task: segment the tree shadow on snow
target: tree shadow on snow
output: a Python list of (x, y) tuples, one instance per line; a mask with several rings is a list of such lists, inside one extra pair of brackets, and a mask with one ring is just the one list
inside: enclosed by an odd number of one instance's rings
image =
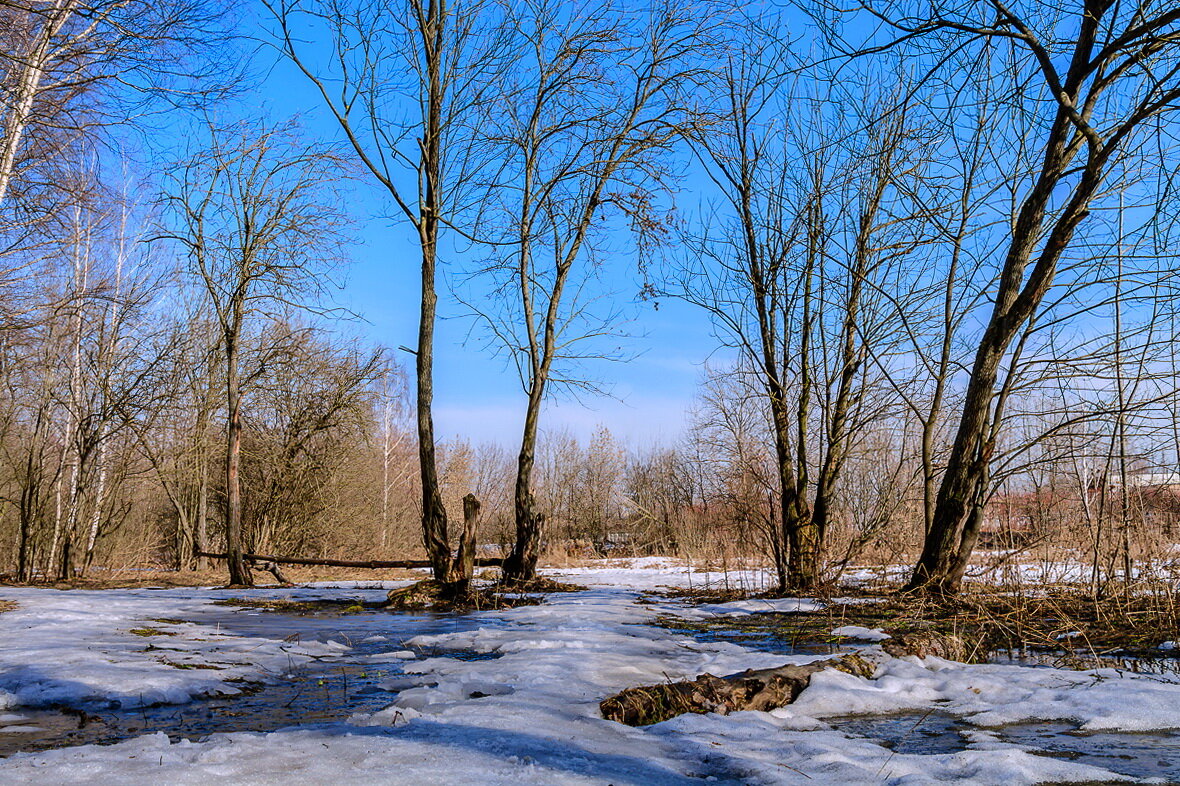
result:
[(724, 756), (708, 762), (685, 761), (699, 770), (690, 777), (636, 755), (594, 752), (578, 746), (572, 741), (515, 731), (432, 721), (425, 718), (417, 718), (407, 725), (392, 727), (359, 727), (333, 724), (322, 726), (318, 730), (343, 736), (371, 736), (405, 740), (451, 748), (463, 748), (479, 754), (507, 759), (511, 757), (544, 768), (602, 780), (615, 784), (631, 784), (647, 786), (676, 786), (699, 783), (701, 779), (708, 778), (717, 783), (743, 783), (748, 782), (741, 772), (723, 764)]

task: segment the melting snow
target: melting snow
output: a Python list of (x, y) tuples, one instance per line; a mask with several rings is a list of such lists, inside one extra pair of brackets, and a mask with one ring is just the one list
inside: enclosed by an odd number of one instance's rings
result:
[[(874, 655), (881, 663), (872, 681), (833, 671), (819, 673), (796, 703), (773, 712), (683, 716), (646, 728), (632, 728), (601, 719), (597, 702), (623, 688), (712, 673), (721, 674), (818, 658), (755, 652), (731, 643), (702, 643), (651, 624), (660, 613), (739, 614), (812, 608), (807, 600), (747, 601), (686, 609), (674, 601), (638, 603), (640, 589), (710, 580), (664, 560), (638, 564), (564, 570), (552, 575), (588, 586), (585, 592), (552, 594), (543, 605), (474, 614), (487, 623), (473, 630), (415, 637), (407, 645), (497, 655), (496, 659), (418, 658), (399, 641), (374, 658), (405, 659), (408, 678), (389, 688), (401, 691), (390, 707), (341, 722), (263, 733), (216, 734), (201, 742), (173, 741), (159, 733), (108, 746), (84, 746), (10, 757), (0, 765), (0, 783), (77, 784), (121, 782), (281, 784), (303, 783), (680, 784), (704, 779), (731, 783), (1016, 784), (1123, 779), (1104, 769), (1035, 754), (981, 731), (960, 752), (923, 755), (894, 752), (871, 740), (847, 735), (827, 723), (835, 716), (938, 708), (981, 728), (1027, 720), (1066, 720), (1083, 730), (1180, 728), (1180, 685), (1109, 670), (1079, 672)], [(185, 701), (204, 694), (238, 690), (230, 679), (265, 679), (294, 660), (338, 657), (344, 649), (323, 643), (230, 634), (210, 625), (151, 621), (199, 618), (222, 593), (199, 590), (77, 592), (3, 588), (0, 597), (16, 600), (20, 609), (0, 615), (0, 687), (6, 707), (51, 703)], [(161, 661), (217, 663), (223, 670), (178, 669)], [(147, 639), (129, 633), (144, 625), (177, 635)], [(323, 588), (295, 592), (298, 597), (337, 596), (340, 591)], [(843, 628), (833, 633), (864, 638), (879, 631)], [(371, 615), (371, 636), (381, 636), (381, 615)], [(373, 585), (349, 591), (381, 594)]]

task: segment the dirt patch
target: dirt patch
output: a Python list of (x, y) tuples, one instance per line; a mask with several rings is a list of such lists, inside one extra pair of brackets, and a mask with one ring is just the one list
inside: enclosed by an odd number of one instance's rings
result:
[(160, 658), (160, 662), (168, 666), (181, 670), (222, 670), (222, 667), (204, 663), (181, 663), (164, 658)]

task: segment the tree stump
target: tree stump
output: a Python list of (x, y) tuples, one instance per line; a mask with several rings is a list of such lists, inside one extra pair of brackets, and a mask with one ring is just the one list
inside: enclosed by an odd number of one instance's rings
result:
[(473, 574), (475, 562), (476, 538), (476, 531), (481, 504), (473, 493), (469, 493), (463, 498), (464, 520), (463, 532), (460, 538), (458, 551), (453, 563), (451, 573), (451, 581), (457, 585), (456, 590), (460, 593), (466, 592)]

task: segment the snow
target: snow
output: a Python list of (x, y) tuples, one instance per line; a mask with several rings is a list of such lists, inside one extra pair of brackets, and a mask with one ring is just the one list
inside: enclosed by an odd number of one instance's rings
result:
[(1109, 669), (1076, 671), (994, 664), (967, 665), (932, 657), (922, 658), (885, 658), (871, 681), (830, 670), (813, 677), (810, 687), (793, 704), (774, 713), (786, 716), (801, 715), (816, 718), (861, 714), (884, 714), (935, 707), (959, 716), (970, 724), (987, 727), (1034, 721), (1068, 721), (1082, 731), (1144, 731), (1180, 728), (1180, 684)]
[[(374, 783), (603, 784), (681, 784), (706, 779), (727, 783), (1017, 784), (1121, 780), (1115, 773), (1072, 761), (1037, 755), (983, 732), (986, 727), (1034, 719), (1068, 720), (1082, 730), (1180, 728), (1180, 685), (1110, 670), (1076, 672), (1005, 665), (966, 665), (938, 659), (892, 658), (873, 646), (865, 651), (880, 664), (872, 680), (833, 671), (820, 672), (795, 703), (769, 713), (687, 715), (641, 729), (602, 720), (598, 701), (626, 687), (812, 660), (820, 656), (770, 654), (723, 642), (702, 643), (652, 624), (660, 614), (728, 615), (812, 608), (809, 600), (747, 601), (690, 608), (675, 600), (639, 601), (643, 590), (713, 579), (664, 560), (555, 571), (549, 574), (587, 586), (583, 592), (553, 594), (541, 605), (477, 613), (474, 629), (388, 641), (389, 650), (369, 659), (404, 661), (405, 674), (385, 686), (400, 692), (388, 708), (336, 723), (301, 726), (269, 733), (216, 734), (198, 743), (153, 734), (107, 746), (83, 746), (12, 756), (0, 765), (0, 783), (57, 784), (157, 782), (183, 784)], [(340, 657), (344, 646), (228, 633), (208, 624), (151, 622), (159, 618), (199, 619), (224, 592), (193, 590), (73, 592), (4, 588), (0, 597), (17, 601), (19, 609), (0, 615), (0, 682), (7, 707), (100, 699), (124, 702), (183, 701), (212, 692), (237, 690), (228, 678), (263, 679), (300, 659)], [(868, 739), (848, 736), (828, 722), (838, 716), (936, 708), (982, 728), (963, 752), (937, 754), (896, 753)], [(162, 664), (161, 658), (215, 661), (225, 670), (182, 670)], [(260, 591), (262, 597), (339, 596), (339, 590), (318, 588), (298, 591)], [(489, 654), (495, 658), (419, 657), (411, 648)], [(144, 639), (128, 631), (147, 625), (178, 634)], [(368, 615), (369, 636), (382, 637), (381, 615)], [(863, 638), (877, 631), (846, 627), (832, 633)], [(349, 592), (378, 593), (380, 589), (351, 586)]]
[[(338, 642), (294, 641), (231, 634), (214, 625), (170, 621), (191, 619), (216, 608), (213, 601), (231, 598), (235, 595), (209, 590), (144, 590), (70, 591), (4, 588), (0, 595), (19, 604), (17, 609), (0, 615), (0, 708), (23, 706), (77, 705), (99, 703), (126, 708), (161, 703), (184, 703), (201, 696), (238, 694), (241, 681), (265, 681), (313, 659), (339, 657), (348, 647)], [(254, 590), (251, 597), (305, 599), (325, 595), (322, 591)], [(161, 635), (135, 635), (134, 630), (144, 633), (159, 631)], [(250, 609), (238, 614), (259, 614)]]
[(624, 587), (641, 591), (650, 591), (674, 588), (763, 590), (768, 588), (770, 583), (769, 573), (761, 569), (719, 571), (700, 568), (664, 557), (647, 557), (634, 559), (603, 560), (592, 567), (573, 567), (545, 570), (543, 574), (559, 580), (591, 587)]
[(849, 638), (862, 641), (881, 641), (891, 639), (891, 636), (880, 629), (870, 629), (865, 627), (853, 625), (846, 625), (832, 630), (830, 635)]
[(756, 599), (710, 604), (702, 604), (696, 607), (675, 609), (673, 613), (677, 616), (687, 619), (703, 619), (719, 616), (741, 616), (753, 614), (775, 612), (807, 612), (821, 610), (826, 604), (819, 601), (797, 598), (780, 598), (778, 599)]

